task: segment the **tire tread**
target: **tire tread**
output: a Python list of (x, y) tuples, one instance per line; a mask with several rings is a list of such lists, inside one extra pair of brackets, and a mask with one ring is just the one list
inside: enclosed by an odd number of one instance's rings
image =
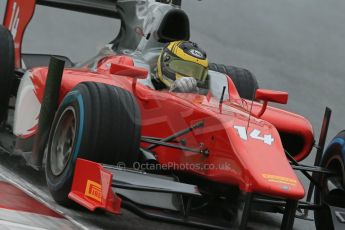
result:
[(256, 78), (251, 72), (246, 69), (241, 68), (232, 66), (227, 66), (223, 64), (210, 63), (209, 65), (209, 69), (218, 72), (228, 75), (231, 78), (235, 85), (237, 89), (240, 96), (241, 97), (249, 100), (254, 99), (253, 97), (256, 91), (259, 87)]

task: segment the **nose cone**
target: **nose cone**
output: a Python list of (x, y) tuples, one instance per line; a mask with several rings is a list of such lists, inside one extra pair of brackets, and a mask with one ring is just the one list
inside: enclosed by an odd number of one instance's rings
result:
[(300, 199), (304, 197), (304, 189), (302, 185), (291, 167), (286, 157), (280, 138), (279, 134), (275, 127), (269, 123), (253, 117), (248, 125), (248, 119), (240, 119), (242, 118), (233, 120), (232, 124), (227, 127), (227, 131), (234, 154), (236, 154), (242, 165), (245, 170), (244, 175), (244, 183), (240, 185), (242, 190), (250, 192), (255, 192), (294, 199)]

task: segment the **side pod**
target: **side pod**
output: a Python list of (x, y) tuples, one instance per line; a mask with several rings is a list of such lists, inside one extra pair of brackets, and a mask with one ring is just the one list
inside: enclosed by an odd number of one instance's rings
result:
[(102, 165), (97, 163), (78, 158), (76, 163), (71, 191), (68, 196), (70, 199), (92, 211), (94, 211), (99, 208), (115, 214), (120, 214), (122, 200), (118, 197), (114, 193), (112, 189), (112, 173), (103, 168)]

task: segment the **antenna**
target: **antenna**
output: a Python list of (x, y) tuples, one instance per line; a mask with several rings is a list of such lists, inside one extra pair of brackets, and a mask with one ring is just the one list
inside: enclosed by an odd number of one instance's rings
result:
[(226, 86), (223, 86), (221, 97), (219, 102), (221, 106), (222, 102), (223, 104), (224, 97)]
[(224, 98), (224, 97), (226, 86), (223, 86), (221, 97), (219, 103), (219, 107), (221, 113), (222, 111), (222, 105)]
[(251, 115), (253, 106), (254, 98), (256, 90), (254, 89), (252, 94), (251, 103), (251, 107), (250, 108), (248, 120), (246, 129), (246, 133), (248, 133), (248, 131)]

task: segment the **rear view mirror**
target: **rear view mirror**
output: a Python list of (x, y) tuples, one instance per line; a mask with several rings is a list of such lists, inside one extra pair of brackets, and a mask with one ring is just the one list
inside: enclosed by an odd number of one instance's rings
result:
[(288, 94), (287, 92), (277, 91), (265, 89), (258, 89), (256, 92), (255, 99), (257, 100), (261, 100), (264, 102), (260, 112), (255, 116), (260, 117), (264, 114), (268, 104), (268, 102), (273, 102), (281, 104), (287, 104), (288, 100)]
[(130, 65), (114, 63), (112, 63), (110, 68), (110, 72), (111, 74), (120, 75), (133, 78), (136, 79), (144, 79), (146, 78), (148, 74), (148, 70), (144, 68), (137, 67)]
[(281, 104), (287, 104), (288, 100), (288, 94), (287, 92), (277, 91), (265, 89), (258, 89), (256, 92), (256, 94), (255, 99), (269, 102), (273, 102)]

